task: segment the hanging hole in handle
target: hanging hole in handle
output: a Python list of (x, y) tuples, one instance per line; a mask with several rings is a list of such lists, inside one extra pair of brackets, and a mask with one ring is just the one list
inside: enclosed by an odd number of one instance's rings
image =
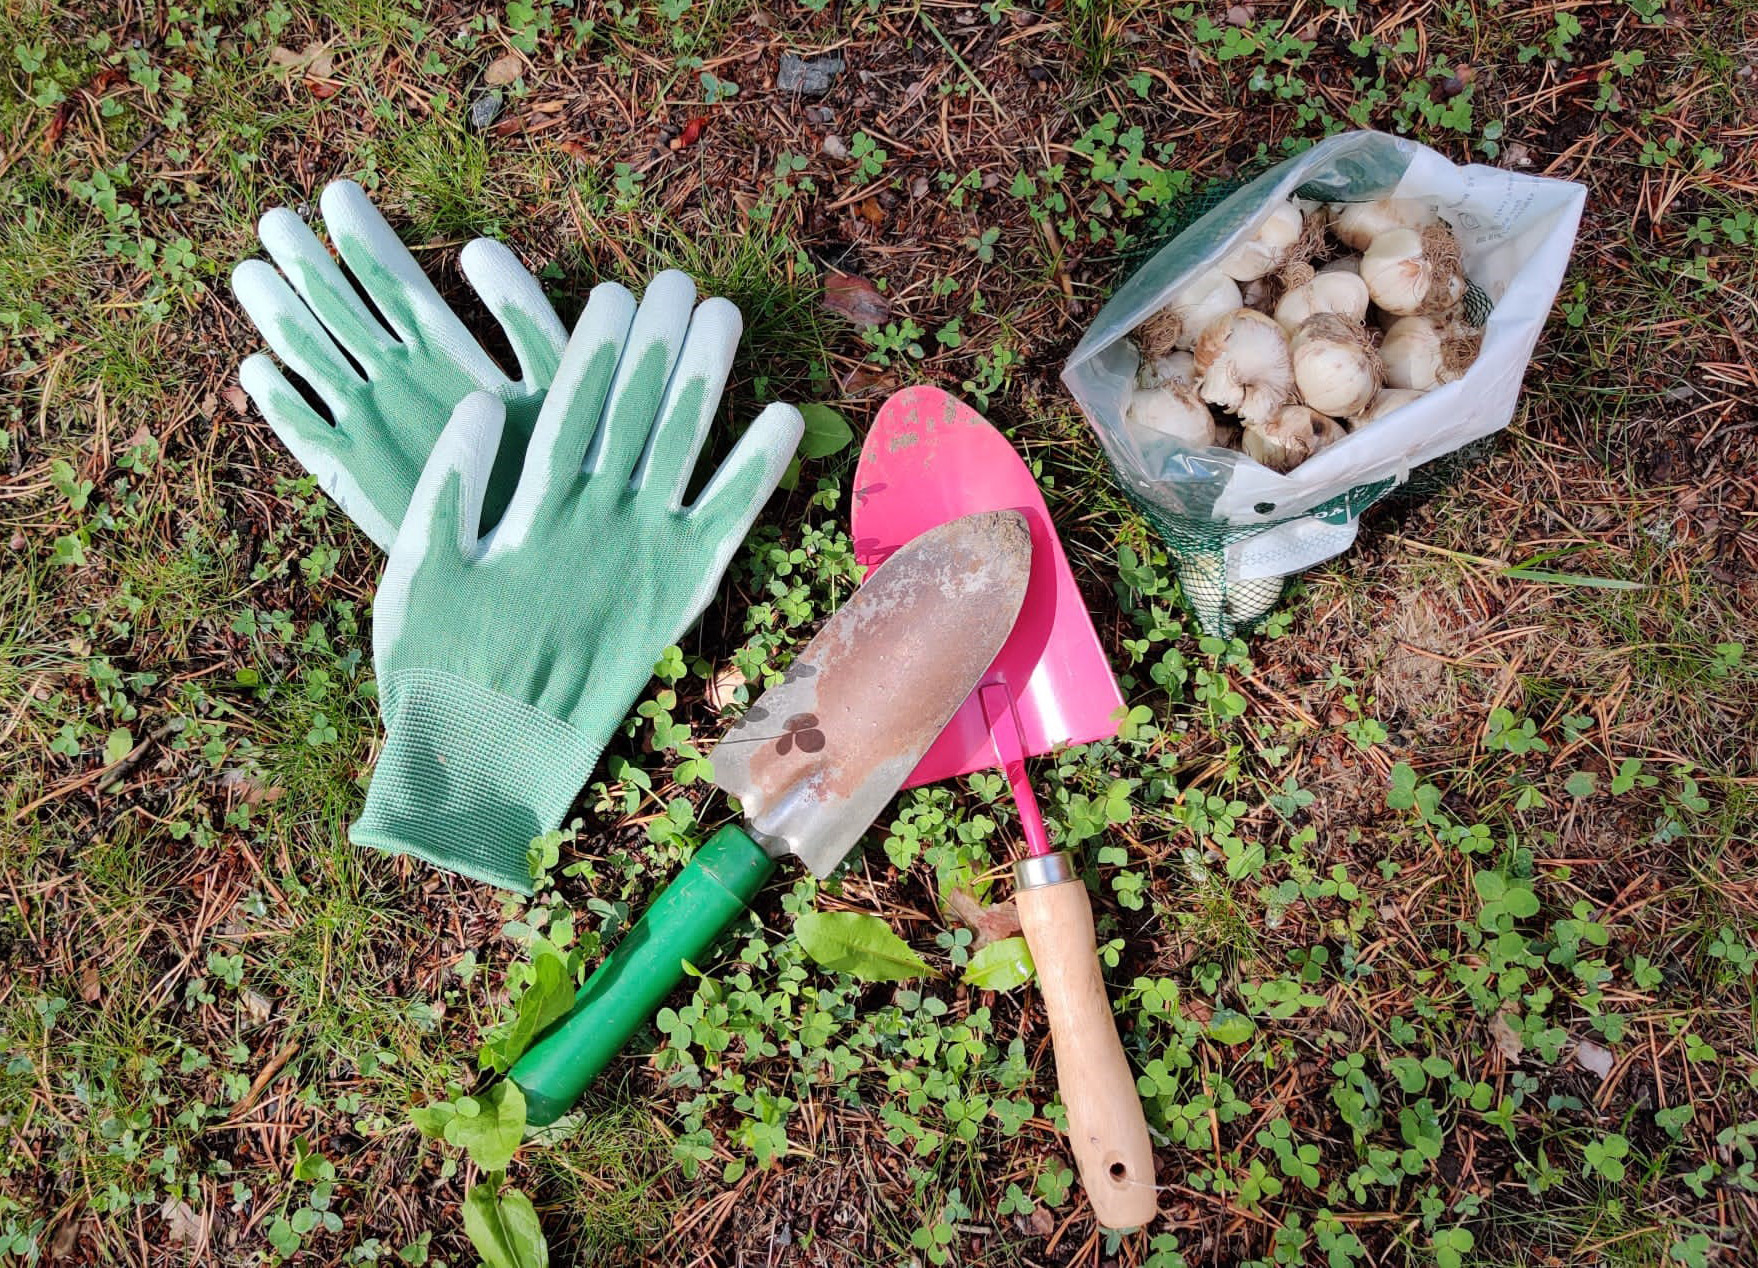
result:
[(1128, 1178), (1128, 1166), (1120, 1160), (1112, 1163), (1108, 1169), (1109, 1174), (1113, 1180), (1121, 1182)]

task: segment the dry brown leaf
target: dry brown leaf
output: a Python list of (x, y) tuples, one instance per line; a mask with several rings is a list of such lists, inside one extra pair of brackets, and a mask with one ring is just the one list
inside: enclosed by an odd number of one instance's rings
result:
[(1523, 1050), (1523, 1040), (1508, 1020), (1505, 1014), (1499, 1013), (1489, 1022), (1489, 1029), (1499, 1052), (1509, 1062), (1513, 1064), (1519, 1063)]
[(240, 1001), (248, 1018), (258, 1025), (266, 1023), (272, 1014), (273, 1008), (271, 1001), (259, 992), (250, 988), (245, 988), (240, 994)]
[(161, 1207), (158, 1213), (166, 1222), (168, 1239), (175, 1243), (197, 1242), (201, 1239), (204, 1227), (203, 1219), (187, 1202), (167, 1200)]
[(986, 906), (966, 890), (955, 887), (946, 894), (945, 899), (947, 905), (964, 925), (974, 932), (973, 949), (982, 947), (992, 942), (1019, 935), (1022, 931), (1016, 908), (1011, 898), (1000, 904)]
[(272, 804), (280, 799), (286, 791), (282, 787), (267, 786), (255, 775), (248, 771), (235, 769), (222, 772), (218, 781), (223, 788), (238, 792), (245, 803), (253, 806), (261, 804)]
[(80, 990), (81, 998), (87, 1003), (96, 1002), (102, 994), (102, 983), (97, 964), (88, 961), (82, 973)]
[(494, 86), (504, 86), (513, 83), (524, 73), (524, 61), (517, 53), (509, 53), (492, 61), (483, 73), (485, 82)]
[(50, 1242), (49, 1249), (49, 1257), (53, 1260), (60, 1260), (70, 1258), (77, 1247), (83, 1220), (75, 1216), (70, 1216), (58, 1226)]
[(705, 692), (705, 697), (710, 707), (718, 711), (725, 709), (730, 705), (736, 703), (735, 692), (747, 683), (746, 676), (735, 666), (729, 665), (714, 676), (710, 681)]
[(824, 307), (860, 326), (881, 325), (889, 318), (889, 302), (870, 281), (861, 276), (832, 271), (825, 282)]
[(234, 384), (224, 389), (222, 396), (230, 407), (239, 414), (244, 414), (248, 412), (249, 402), (249, 396), (241, 386)]
[(274, 65), (301, 73), (310, 78), (322, 79), (328, 77), (334, 69), (334, 54), (320, 43), (310, 42), (303, 50), (295, 51), (279, 46), (270, 51), (270, 60)]

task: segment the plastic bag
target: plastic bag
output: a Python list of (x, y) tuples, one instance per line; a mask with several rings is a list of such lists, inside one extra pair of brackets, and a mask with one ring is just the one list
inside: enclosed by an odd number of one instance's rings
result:
[[(1333, 136), (1240, 187), (1155, 253), (1110, 299), (1071, 355), (1061, 376), (1094, 429), (1124, 488), (1167, 542), (1178, 562), (1181, 586), (1205, 632), (1221, 634), (1254, 627), (1273, 607), (1286, 577), (1342, 552), (1354, 542), (1361, 512), (1411, 478), (1412, 471), (1504, 428), (1512, 417), (1523, 374), (1563, 276), (1586, 197), (1583, 185), (1477, 165), (1458, 166), (1416, 142), (1366, 130)], [(1294, 196), (1330, 202), (1412, 197), (1429, 203), (1456, 233), (1471, 288), (1467, 313), (1484, 326), (1482, 351), (1465, 375), (1351, 434), (1282, 476), (1233, 449), (1189, 450), (1168, 441), (1146, 452), (1122, 422), (1139, 359), (1128, 335), (1178, 290), (1253, 233), (1273, 205)]]

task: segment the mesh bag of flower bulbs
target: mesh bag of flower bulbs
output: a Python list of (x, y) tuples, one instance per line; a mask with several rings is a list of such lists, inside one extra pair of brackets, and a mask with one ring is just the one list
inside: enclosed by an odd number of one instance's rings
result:
[(1503, 429), (1512, 418), (1523, 375), (1565, 270), (1586, 194), (1580, 184), (1451, 162), (1424, 146), (1374, 131), (1333, 136), (1235, 189), (1165, 242), (1111, 297), (1062, 371), (1124, 487), (1171, 549), (1186, 600), (1205, 633), (1224, 635), (1255, 629), (1275, 607), (1287, 578), (1349, 548), (1364, 510)]

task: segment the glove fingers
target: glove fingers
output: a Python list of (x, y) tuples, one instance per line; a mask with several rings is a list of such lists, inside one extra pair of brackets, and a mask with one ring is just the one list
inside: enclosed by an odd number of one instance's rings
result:
[(634, 481), (640, 486), (652, 485), (666, 496), (669, 507), (680, 508), (695, 464), (721, 399), (742, 330), (742, 318), (736, 306), (723, 298), (711, 298), (696, 309), (660, 409), (660, 414)]
[(253, 258), (239, 264), (231, 275), (233, 293), (273, 351), (300, 376), (308, 382), (333, 415), (340, 421), (355, 392), (365, 382), (334, 340), (271, 265)]
[(721, 567), (746, 534), (785, 472), (803, 435), (804, 423), (799, 411), (789, 404), (772, 403), (755, 419), (688, 512), (692, 525), (727, 544)]
[(575, 487), (597, 434), (630, 328), (636, 317), (636, 301), (625, 288), (615, 283), (603, 283), (593, 289), (566, 348), (533, 430), (515, 492), (494, 536), (503, 547), (522, 541), (548, 495)]
[(327, 250), (305, 222), (287, 208), (273, 208), (259, 221), (259, 237), (265, 250), (307, 306), (354, 361), (371, 369), (391, 344), (391, 337), (373, 316)]
[(464, 275), (505, 332), (519, 366), (526, 391), (546, 389), (555, 379), (568, 335), (538, 283), (509, 248), (493, 239), (479, 238), (466, 245), (460, 258)]
[(611, 395), (611, 407), (598, 428), (584, 465), (594, 478), (627, 482), (646, 447), (689, 326), (695, 299), (694, 283), (683, 273), (669, 269), (651, 279), (629, 332)]
[(425, 464), (392, 545), (374, 606), (374, 655), (395, 647), (416, 573), (424, 566), (440, 566), (477, 555), (481, 511), (505, 419), (504, 403), (491, 392), (470, 393), (458, 404)]
[(317, 413), (287, 379), (269, 356), (258, 353), (246, 358), (239, 368), (239, 381), (283, 444), (320, 485), (381, 549), (387, 549), (395, 536), (395, 526), (385, 513), (369, 499), (348, 468), (348, 457), (354, 444), (350, 436)]
[(405, 343), (442, 347), (463, 371), (485, 388), (503, 387), (508, 380), (445, 303), (415, 259), (356, 183), (336, 180), (324, 189), (320, 202), (325, 223), (340, 256), (399, 339)]

